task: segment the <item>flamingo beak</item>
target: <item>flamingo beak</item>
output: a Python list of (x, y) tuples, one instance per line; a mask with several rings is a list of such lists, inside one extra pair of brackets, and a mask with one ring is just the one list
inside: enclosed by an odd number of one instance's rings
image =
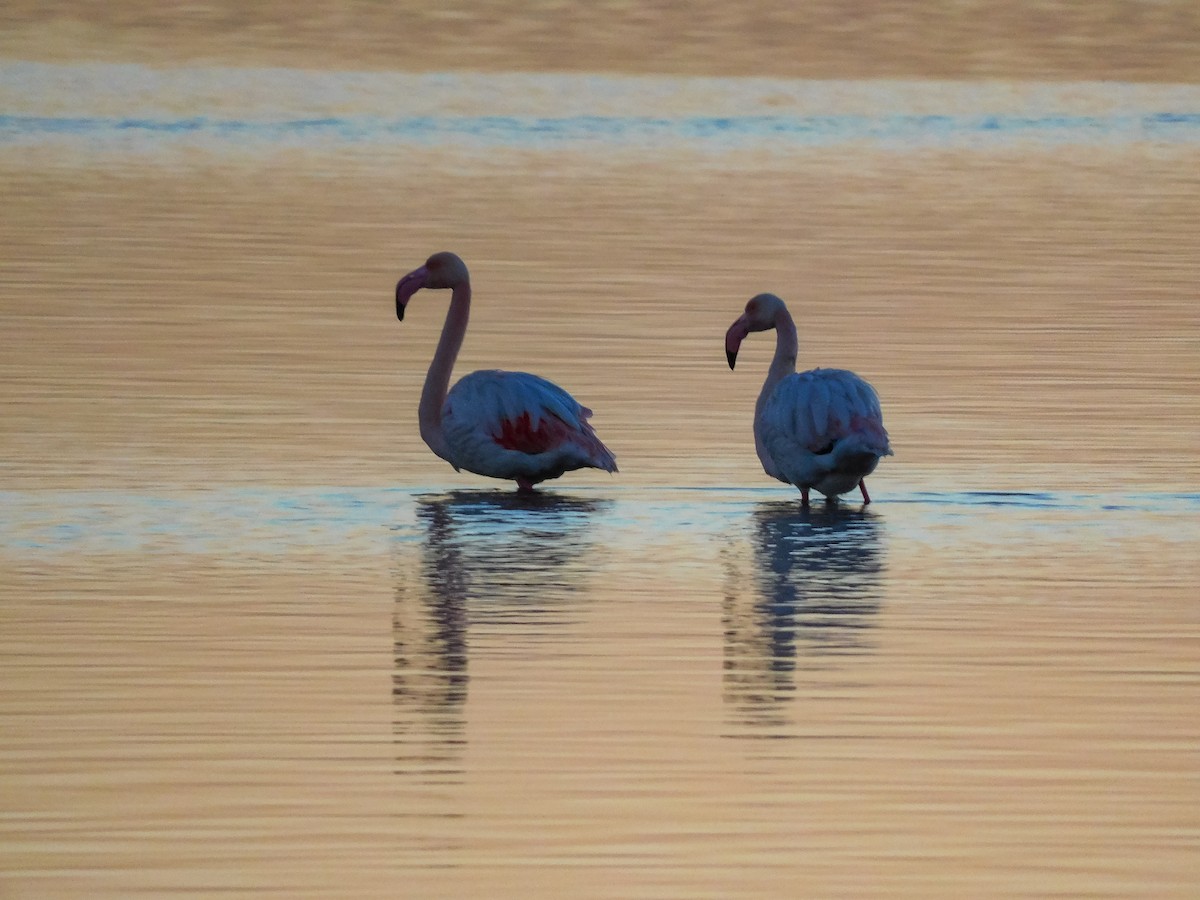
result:
[(424, 287), (428, 273), (426, 268), (423, 266), (402, 277), (397, 283), (395, 292), (397, 320), (403, 321), (407, 303), (413, 294)]
[(735, 368), (736, 359), (741, 343), (749, 333), (749, 328), (744, 316), (733, 323), (727, 332), (725, 342), (727, 360), (731, 370)]

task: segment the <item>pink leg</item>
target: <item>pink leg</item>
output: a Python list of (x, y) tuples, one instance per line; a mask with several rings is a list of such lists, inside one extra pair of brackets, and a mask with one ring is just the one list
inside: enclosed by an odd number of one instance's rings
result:
[(860, 480), (859, 487), (861, 491), (863, 499), (865, 505), (869, 504), (871, 500), (866, 488), (865, 483), (865, 479)]
[(801, 505), (803, 509), (808, 509), (810, 505), (809, 498), (809, 489), (804, 487), (800, 488), (802, 501)]
[(524, 478), (518, 477), (516, 481), (519, 493), (536, 493), (535, 488), (533, 483)]

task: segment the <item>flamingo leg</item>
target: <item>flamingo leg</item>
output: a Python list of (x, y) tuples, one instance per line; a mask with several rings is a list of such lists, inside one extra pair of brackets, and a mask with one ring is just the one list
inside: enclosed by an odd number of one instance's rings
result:
[(804, 509), (808, 509), (810, 505), (809, 498), (809, 489), (805, 487), (800, 488), (802, 501), (800, 506)]
[(864, 505), (870, 504), (871, 500), (866, 488), (865, 483), (865, 479), (861, 479), (859, 485), (859, 487), (862, 494)]
[(533, 483), (526, 479), (521, 477), (515, 479), (517, 484), (519, 493), (536, 493), (536, 491)]

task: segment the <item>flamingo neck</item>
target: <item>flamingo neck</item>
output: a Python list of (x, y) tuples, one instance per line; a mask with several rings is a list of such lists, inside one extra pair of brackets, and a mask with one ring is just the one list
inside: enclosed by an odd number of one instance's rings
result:
[(469, 317), (471, 291), (469, 282), (464, 281), (453, 288), (450, 304), (440, 338), (423, 387), (418, 410), (420, 433), (423, 439), (435, 454), (444, 459), (449, 459), (442, 426), (443, 409), (448, 393), (452, 370), (464, 339)]
[(760, 403), (764, 402), (779, 382), (788, 376), (795, 373), (798, 354), (798, 333), (793, 320), (786, 309), (782, 309), (775, 319), (776, 347), (760, 397)]
[(787, 481), (779, 472), (765, 444), (762, 426), (762, 415), (764, 407), (779, 382), (796, 371), (796, 364), (798, 353), (798, 334), (793, 320), (785, 308), (779, 312), (775, 320), (776, 342), (776, 350), (755, 406), (755, 436), (756, 452), (766, 472), (773, 477)]

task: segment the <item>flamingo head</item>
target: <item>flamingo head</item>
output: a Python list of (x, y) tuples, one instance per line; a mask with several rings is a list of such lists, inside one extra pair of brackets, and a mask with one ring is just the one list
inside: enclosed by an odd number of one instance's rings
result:
[(439, 289), (452, 289), (468, 281), (469, 277), (467, 267), (461, 258), (454, 253), (443, 251), (431, 255), (423, 265), (402, 277), (396, 285), (396, 313), (399, 320), (403, 320), (406, 306), (412, 295), (422, 288)]
[(785, 304), (778, 296), (768, 293), (762, 293), (748, 300), (744, 313), (728, 329), (725, 342), (727, 358), (730, 368), (734, 369), (741, 342), (752, 332), (775, 329), (778, 315), (786, 310)]

